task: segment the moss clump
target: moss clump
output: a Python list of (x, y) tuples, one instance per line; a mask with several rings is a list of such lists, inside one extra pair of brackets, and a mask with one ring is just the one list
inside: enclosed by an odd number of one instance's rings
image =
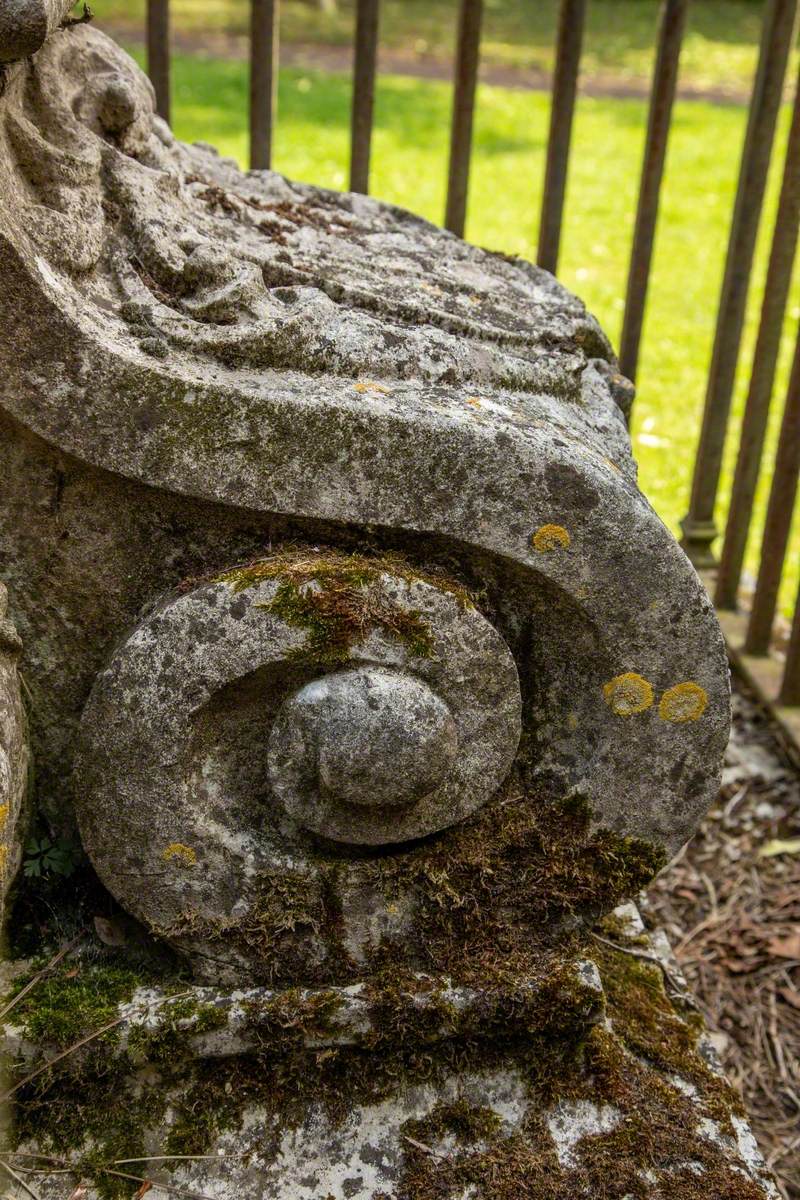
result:
[(210, 919), (192, 909), (186, 909), (173, 923), (152, 929), (156, 936), (213, 947), (221, 944), (240, 955), (251, 982), (271, 986), (292, 986), (309, 975), (309, 962), (317, 962), (319, 947), (326, 949), (325, 961), (314, 968), (314, 985), (352, 981), (355, 968), (342, 942), (338, 879), (342, 864), (321, 862), (315, 878), (302, 873), (261, 873), (249, 909), (242, 915)]
[(417, 900), (413, 929), (402, 947), (387, 945), (377, 956), (377, 961), (398, 964), (412, 952), (415, 966), (449, 975), (455, 981), (486, 987), (496, 981), (506, 988), (516, 980), (537, 978), (572, 952), (566, 932), (639, 891), (665, 863), (662, 848), (603, 830), (592, 832), (590, 808), (578, 798), (565, 803), (527, 792), (513, 781), (495, 801), (443, 836), (383, 860), (358, 864), (359, 872), (383, 893), (387, 904), (398, 896), (411, 895)]
[(225, 1027), (228, 1021), (227, 1012), (224, 1007), (186, 996), (167, 1002), (159, 1011), (155, 1026), (133, 1026), (129, 1032), (127, 1048), (129, 1057), (135, 1062), (157, 1064), (161, 1066), (170, 1065), (186, 1056), (189, 1039), (193, 1036)]
[(495, 1138), (502, 1125), (501, 1119), (493, 1109), (484, 1105), (474, 1105), (462, 1097), (452, 1102), (436, 1104), (426, 1118), (407, 1121), (403, 1127), (403, 1133), (417, 1141), (441, 1141), (450, 1136), (463, 1146)]
[[(641, 1016), (629, 1020), (626, 995), (614, 997), (612, 1028), (596, 1027), (578, 1053), (558, 1055), (558, 1043), (529, 1042), (517, 1049), (515, 1064), (527, 1078), (532, 1103), (520, 1129), (508, 1133), (492, 1110), (471, 1107), (463, 1098), (455, 1107), (437, 1104), (425, 1118), (404, 1124), (404, 1166), (396, 1200), (434, 1200), (469, 1193), (498, 1200), (612, 1200), (708, 1200), (708, 1196), (728, 1200), (763, 1200), (764, 1191), (737, 1166), (734, 1152), (696, 1133), (700, 1116), (712, 1114), (717, 1100), (704, 1089), (695, 1102), (673, 1087), (665, 1075), (637, 1057), (626, 1036), (640, 1024)], [(574, 1145), (571, 1162), (561, 1163), (547, 1125), (547, 1113), (556, 1103), (583, 1100), (614, 1107), (617, 1122), (610, 1132), (584, 1136)], [(652, 1035), (658, 1029), (662, 1049), (675, 1034), (675, 1016), (664, 996), (651, 1011)], [(689, 1032), (686, 1041), (678, 1039), (676, 1054), (684, 1067), (701, 1064)], [(454, 1142), (439, 1150), (448, 1133)]]
[[(600, 943), (593, 951), (601, 971), (608, 1004), (608, 1013), (615, 1030), (630, 1052), (668, 1074), (678, 1076), (694, 1086), (702, 1097), (708, 1115), (728, 1133), (733, 1134), (730, 1115), (746, 1116), (743, 1104), (724, 1077), (710, 1068), (697, 1047), (703, 1028), (702, 1018), (679, 1000), (666, 995), (662, 968)], [(620, 944), (635, 945), (637, 940), (618, 937)]]
[(304, 1047), (308, 1040), (322, 1040), (334, 1031), (333, 1019), (342, 1006), (342, 996), (334, 991), (320, 991), (313, 993), (305, 993), (300, 989), (292, 987), (268, 999), (248, 999), (243, 1005), (252, 1031), (257, 1042), (267, 1051), (285, 1053), (289, 1050)]
[[(20, 1088), (15, 1097), (15, 1131), (18, 1143), (33, 1139), (40, 1150), (60, 1157), (76, 1149), (76, 1174), (94, 1179), (100, 1195), (111, 1200), (130, 1196), (130, 1184), (102, 1172), (114, 1159), (143, 1155), (146, 1129), (158, 1127), (166, 1109), (166, 1102), (157, 1089), (131, 1090), (132, 1063), (115, 1047), (121, 1033), (114, 1027)], [(119, 1005), (130, 1000), (137, 986), (154, 982), (153, 978), (114, 957), (110, 961), (66, 963), (40, 982), (15, 1007), (10, 1017), (28, 1040), (63, 1051), (113, 1022), (118, 1016)], [(35, 974), (35, 967), (28, 976), (16, 980), (15, 993)]]
[[(454, 1006), (442, 993), (433, 980), (421, 979), (405, 970), (385, 966), (369, 979), (365, 995), (373, 1031), (367, 1042), (370, 1048), (382, 1052), (393, 1047), (415, 1044), (421, 1045), (441, 1037), (454, 1036), (460, 1032), (460, 1016)], [(417, 996), (425, 1001), (421, 1004), (415, 1003)]]
[(434, 638), (430, 627), (419, 612), (399, 605), (381, 585), (381, 576), (388, 573), (408, 582), (424, 581), (453, 595), (464, 605), (472, 603), (469, 595), (463, 587), (444, 577), (418, 571), (397, 554), (375, 558), (326, 549), (315, 555), (305, 551), (287, 552), (256, 561), (228, 572), (218, 578), (239, 592), (268, 580), (279, 581), (277, 592), (264, 608), (307, 634), (305, 643), (295, 656), (327, 666), (334, 666), (347, 660), (351, 646), (365, 637), (370, 630), (377, 629), (402, 643), (411, 654), (420, 657), (431, 657), (434, 652)]
[[(75, 967), (65, 966), (45, 978), (14, 1007), (13, 1022), (19, 1025), (25, 1038), (35, 1043), (51, 1045), (61, 1050), (72, 1045), (82, 1037), (108, 1024), (118, 1016), (118, 1005), (129, 1000), (142, 981), (141, 974), (124, 964), (92, 964)], [(12, 995), (18, 993), (33, 975), (17, 979)], [(119, 1035), (113, 1030), (102, 1036), (107, 1042)]]

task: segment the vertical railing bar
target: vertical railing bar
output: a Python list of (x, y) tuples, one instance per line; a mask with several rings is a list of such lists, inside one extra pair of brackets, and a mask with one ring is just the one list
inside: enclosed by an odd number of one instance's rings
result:
[(789, 706), (800, 705), (800, 589), (798, 589), (793, 618), (782, 683), (777, 703)]
[(712, 544), (717, 535), (714, 514), (754, 252), (787, 62), (797, 9), (797, 0), (768, 0), (755, 83), (752, 95), (729, 240), (699, 442), (695, 460), (689, 513), (682, 523), (685, 547), (696, 566), (713, 566)]
[(457, 41), (447, 196), (444, 227), (462, 238), (465, 228), (476, 86), (478, 73), (483, 0), (461, 0)]
[(663, 176), (688, 0), (664, 0), (661, 10), (656, 58), (651, 93), (646, 141), (629, 271), (620, 350), (620, 371), (635, 382), (659, 205), (660, 191)]
[(373, 124), (379, 17), (379, 0), (357, 0), (356, 27), (354, 49), (353, 93), (352, 97), (351, 124), (350, 190), (367, 194), (369, 188), (370, 155)]
[(169, 0), (147, 0), (146, 42), (147, 46), (147, 70), (155, 91), (157, 113), (169, 124), (171, 111), (170, 98), (170, 25)]
[(795, 345), (794, 356), (774, 465), (774, 471), (762, 541), (760, 567), (744, 645), (745, 653), (763, 655), (768, 653), (788, 540), (790, 532), (800, 470), (800, 330)]
[(554, 274), (557, 269), (571, 136), (587, 0), (561, 0), (545, 176), (537, 257), (538, 264)]
[(273, 131), (276, 109), (279, 43), (278, 24), (279, 0), (251, 0), (249, 121), (250, 125), (250, 165), (252, 169), (270, 169), (272, 160)]
[(761, 463), (784, 318), (791, 281), (800, 225), (800, 79), (799, 75), (787, 147), (783, 177), (765, 286), (764, 296), (748, 394), (743, 418), (738, 455), (715, 593), (715, 602), (718, 608), (735, 609)]

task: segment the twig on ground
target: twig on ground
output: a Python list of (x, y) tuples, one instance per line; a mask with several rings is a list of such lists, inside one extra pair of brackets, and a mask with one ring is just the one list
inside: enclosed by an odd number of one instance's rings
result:
[(2, 1158), (0, 1158), (0, 1166), (33, 1200), (40, 1200), (36, 1191)]

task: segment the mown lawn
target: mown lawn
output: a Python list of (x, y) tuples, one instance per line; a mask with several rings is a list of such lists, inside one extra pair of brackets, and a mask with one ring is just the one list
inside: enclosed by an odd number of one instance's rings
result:
[[(740, 92), (748, 88), (754, 67), (764, 0), (692, 0), (682, 58), (681, 80), (689, 86)], [(651, 73), (653, 40), (661, 0), (588, 0), (583, 67), (585, 75), (646, 81)], [(559, 0), (484, 0), (483, 62), (494, 66), (551, 70)], [(381, 46), (412, 56), (450, 58), (458, 8), (457, 0), (381, 0)], [(331, 11), (325, 11), (319, 0), (281, 0), (281, 39), (286, 43), (350, 44), (352, 40), (354, 0), (338, 0)], [(170, 0), (175, 32), (197, 36), (247, 32), (250, 0)], [(99, 21), (121, 28), (141, 30), (146, 0), (94, 0), (92, 5)]]
[[(674, 530), (685, 513), (746, 114), (744, 108), (686, 101), (676, 107), (640, 369), (633, 437), (644, 489), (666, 523)], [(583, 297), (614, 340), (618, 340), (646, 113), (643, 101), (587, 98), (578, 101), (560, 270), (561, 279)], [(484, 245), (534, 258), (549, 103), (544, 94), (483, 85), (479, 94), (468, 237)], [(394, 75), (380, 78), (376, 110), (372, 191), (378, 195), (440, 221), (443, 210), (450, 99), (448, 86)], [(275, 166), (291, 177), (339, 188), (345, 186), (348, 151), (350, 83), (345, 77), (286, 69), (281, 73)], [(243, 63), (180, 57), (175, 62), (174, 124), (179, 137), (211, 141), (244, 164), (247, 160), (246, 111), (247, 74)], [(761, 296), (771, 221), (763, 222), (745, 346), (739, 373), (735, 420), (740, 417)], [(782, 395), (800, 306), (800, 289), (796, 278), (787, 319), (778, 385)], [(770, 183), (767, 215), (774, 213), (789, 112), (784, 110), (778, 149)], [(793, 601), (798, 575), (798, 528), (783, 602)], [(720, 500), (720, 516), (724, 515), (735, 447), (731, 438)], [(767, 489), (762, 485), (758, 503), (759, 522), (763, 517)]]

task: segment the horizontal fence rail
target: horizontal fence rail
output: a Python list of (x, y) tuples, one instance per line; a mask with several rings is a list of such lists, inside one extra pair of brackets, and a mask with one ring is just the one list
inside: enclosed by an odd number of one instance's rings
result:
[[(774, 462), (763, 463), (776, 371), (800, 227), (800, 81), (798, 77), (757, 336), (718, 571), (707, 576), (733, 655), (770, 700), (778, 704), (800, 746), (800, 593), (790, 626), (784, 629), (785, 661), (774, 685), (757, 665), (770, 654), (800, 472), (800, 335), (799, 331)], [(683, 524), (683, 544), (698, 568), (717, 568), (711, 550), (717, 535), (718, 490), (758, 232), (799, 0), (765, 0), (758, 61), (741, 158), (688, 512)], [(660, 196), (679, 75), (680, 53), (691, 0), (663, 0), (655, 40), (655, 58), (624, 307), (620, 352), (620, 372), (636, 379), (657, 228)], [(539, 264), (554, 273), (558, 265), (582, 47), (589, 0), (560, 0), (537, 254)], [(452, 108), (444, 227), (463, 237), (466, 222), (484, 7), (483, 0), (454, 0), (455, 43)], [(349, 185), (352, 191), (369, 192), (379, 46), (380, 0), (355, 0)], [(271, 167), (278, 76), (279, 0), (251, 0), (249, 114), (251, 167)], [(170, 120), (170, 0), (147, 0), (147, 62), (160, 116)], [(759, 548), (759, 570), (749, 610), (740, 608), (743, 567), (758, 481), (768, 472), (772, 487)]]

